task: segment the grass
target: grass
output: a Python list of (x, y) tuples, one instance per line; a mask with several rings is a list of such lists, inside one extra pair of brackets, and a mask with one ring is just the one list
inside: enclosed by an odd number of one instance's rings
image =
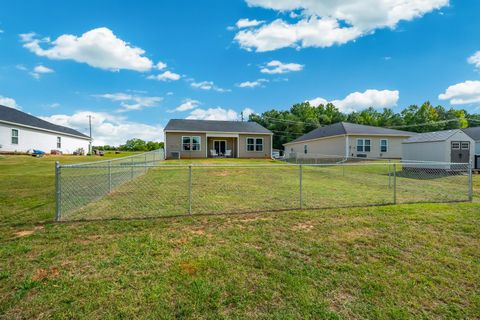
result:
[[(0, 318), (103, 318), (233, 318), (418, 319), (480, 318), (480, 206), (479, 202), (452, 204), (422, 204), (256, 214), (199, 216), (130, 221), (103, 221), (68, 223), (52, 223), (54, 205), (53, 188), (53, 163), (57, 158), (36, 159), (18, 156), (0, 158), (0, 203)], [(474, 178), (476, 198), (480, 195), (480, 175)], [(73, 163), (80, 158), (60, 157), (61, 161)]]

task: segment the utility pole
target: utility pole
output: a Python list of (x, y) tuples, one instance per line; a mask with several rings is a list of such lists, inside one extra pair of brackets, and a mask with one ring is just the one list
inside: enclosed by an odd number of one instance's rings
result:
[(88, 153), (91, 154), (92, 152), (92, 131), (91, 120), (92, 116), (90, 115), (88, 115), (89, 123), (89, 135), (90, 139), (89, 144), (89, 148)]
[(244, 115), (242, 110), (241, 115), (241, 120), (243, 123), (244, 119)]

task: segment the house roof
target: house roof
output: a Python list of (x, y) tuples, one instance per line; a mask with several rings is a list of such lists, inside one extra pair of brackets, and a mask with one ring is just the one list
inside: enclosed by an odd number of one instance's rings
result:
[(56, 132), (70, 135), (77, 136), (83, 138), (89, 138), (88, 136), (70, 128), (58, 125), (56, 125), (31, 115), (21, 111), (6, 106), (0, 105), (0, 122), (3, 121), (12, 123), (20, 125), (23, 125)]
[(403, 141), (403, 143), (410, 143), (431, 142), (439, 142), (448, 140), (450, 137), (457, 133), (462, 132), (463, 134), (463, 131), (459, 129), (454, 129), (452, 130), (447, 130), (432, 132), (420, 133), (413, 136)]
[(393, 136), (408, 137), (413, 135), (414, 133), (410, 132), (391, 129), (380, 127), (371, 126), (356, 124), (345, 122), (339, 122), (334, 124), (318, 128), (288, 143), (292, 143), (322, 138), (340, 135), (378, 135)]
[(272, 132), (259, 124), (255, 122), (229, 121), (205, 120), (179, 119), (171, 119), (165, 127), (165, 131), (187, 131), (200, 132), (221, 132), (244, 133), (254, 133), (271, 134)]
[(480, 126), (476, 127), (472, 127), (464, 129), (463, 130), (466, 134), (470, 136), (473, 140), (478, 141), (480, 141)]

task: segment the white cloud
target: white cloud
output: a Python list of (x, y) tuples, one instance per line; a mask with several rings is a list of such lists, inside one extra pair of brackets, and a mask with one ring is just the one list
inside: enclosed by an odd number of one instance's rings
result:
[(241, 88), (253, 88), (263, 86), (264, 82), (265, 83), (269, 81), (266, 79), (257, 79), (259, 80), (251, 81), (246, 81), (238, 84), (237, 86)]
[(241, 19), (237, 21), (236, 26), (238, 29), (245, 28), (254, 27), (260, 25), (264, 23), (264, 21), (254, 20), (245, 19)]
[(204, 90), (211, 90), (219, 92), (228, 92), (231, 90), (227, 89), (221, 88), (215, 85), (213, 81), (203, 81), (201, 82), (192, 82), (191, 85), (194, 88)]
[(111, 115), (107, 113), (90, 111), (80, 111), (71, 115), (59, 114), (40, 118), (53, 123), (73, 128), (84, 133), (88, 133), (88, 116), (92, 115), (92, 135), (94, 145), (113, 145), (117, 146), (124, 143), (129, 139), (138, 138), (145, 140), (158, 141), (163, 141), (163, 127), (159, 125), (149, 125), (141, 123), (128, 121), (125, 117)]
[(180, 79), (182, 77), (178, 74), (174, 73), (170, 71), (166, 71), (161, 74), (157, 75), (151, 75), (147, 77), (148, 79), (162, 81), (176, 81)]
[(480, 70), (480, 51), (478, 51), (468, 58), (468, 63), (473, 64), (476, 68)]
[(21, 108), (13, 98), (5, 97), (0, 95), (0, 105), (1, 105), (12, 108), (21, 110)]
[(249, 120), (248, 119), (251, 114), (255, 114), (254, 110), (250, 108), (249, 109), (248, 107), (243, 110), (243, 115), (245, 120)]
[(157, 68), (155, 69), (161, 70), (165, 69), (167, 66), (167, 64), (160, 61), (160, 62), (157, 63), (155, 67)]
[(282, 74), (292, 72), (297, 72), (303, 70), (304, 66), (304, 65), (299, 64), (295, 63), (283, 63), (277, 60), (273, 60), (269, 62), (266, 65), (261, 68), (260, 72), (267, 74)]
[[(35, 33), (20, 34), (20, 37), (24, 47), (39, 56), (45, 57), (56, 60), (73, 60), (81, 63), (85, 63), (93, 67), (114, 71), (124, 69), (144, 72), (152, 69), (153, 64), (151, 60), (144, 56), (145, 51), (140, 48), (131, 46), (130, 44), (116, 37), (110, 29), (103, 27), (90, 30), (78, 37), (74, 35), (66, 34), (59, 36), (56, 40), (52, 41), (48, 38), (39, 39)], [(45, 44), (48, 48), (41, 48)]]
[(120, 102), (121, 108), (117, 109), (117, 112), (124, 112), (136, 110), (141, 110), (148, 107), (154, 107), (158, 105), (163, 99), (162, 97), (152, 96), (147, 96), (135, 95), (127, 93), (108, 93), (106, 94), (94, 95), (97, 97), (110, 100), (116, 102)]
[(456, 84), (448, 87), (445, 92), (439, 95), (439, 100), (449, 100), (450, 104), (454, 105), (475, 104), (480, 104), (480, 81), (464, 81), (466, 82)]
[(311, 105), (316, 106), (320, 104), (325, 104), (329, 102), (333, 104), (341, 111), (347, 113), (355, 111), (360, 111), (368, 107), (381, 108), (390, 108), (397, 105), (399, 98), (399, 90), (380, 90), (370, 89), (363, 92), (352, 92), (343, 99), (329, 101), (323, 98), (319, 97), (308, 101)]
[(53, 73), (54, 71), (54, 70), (49, 68), (42, 65), (37, 65), (39, 66), (34, 67), (33, 71), (29, 73), (34, 77), (34, 78), (39, 79), (41, 74)]
[[(187, 119), (210, 120), (225, 120), (234, 121), (240, 119), (239, 114), (235, 111), (231, 109), (226, 109), (219, 107), (215, 108), (203, 109), (196, 109), (191, 112)], [(250, 114), (254, 113), (252, 109), (246, 107), (243, 111), (246, 120)]]
[[(242, 48), (259, 52), (275, 50), (286, 47), (295, 47), (299, 48), (312, 47), (327, 47), (343, 44), (373, 32), (377, 29), (389, 27), (393, 29), (401, 21), (408, 21), (422, 16), (427, 13), (448, 5), (450, 0), (331, 0), (327, 1), (307, 0), (246, 0), (248, 5), (277, 11), (281, 13), (290, 13), (290, 18), (298, 20), (293, 23), (280, 19), (259, 27), (239, 31), (234, 38)], [(296, 11), (301, 11), (298, 15)]]
[(200, 102), (196, 100), (190, 99), (184, 99), (180, 105), (176, 108), (173, 110), (168, 111), (171, 112), (182, 112), (190, 110), (197, 108), (200, 104)]

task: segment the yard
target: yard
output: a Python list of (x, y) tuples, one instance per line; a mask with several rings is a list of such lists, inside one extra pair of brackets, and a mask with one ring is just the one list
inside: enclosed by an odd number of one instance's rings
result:
[[(54, 160), (72, 163), (82, 158), (67, 157), (35, 159), (17, 156), (0, 158), (0, 202), (0, 318), (253, 318), (478, 318), (480, 314), (480, 202), (480, 176), (474, 176), (474, 192), (476, 199), (473, 203), (419, 204), (250, 214), (173, 217), (149, 220), (100, 221), (67, 223), (52, 223), (54, 212)], [(201, 180), (193, 180), (208, 198), (193, 197), (205, 209), (235, 213), (232, 207), (219, 207), (214, 191), (221, 187), (240, 206), (246, 203), (244, 198), (228, 192), (234, 177), (246, 179), (244, 185), (260, 184), (276, 191), (296, 206), (282, 182), (289, 182), (289, 171), (276, 175), (280, 180), (268, 181), (268, 172), (259, 170), (253, 175), (247, 175), (239, 168), (235, 170), (203, 173), (215, 177), (210, 185), (203, 185)], [(358, 205), (367, 204), (372, 194), (363, 189), (348, 188), (341, 171), (306, 171), (306, 182), (313, 190), (319, 180), (333, 185), (324, 192), (346, 192), (351, 199), (360, 199)], [(142, 188), (133, 181), (117, 192), (129, 205), (127, 212), (106, 212), (114, 217), (144, 210), (138, 205), (150, 199), (158, 209), (171, 194), (159, 192), (128, 200), (129, 192)], [(178, 169), (161, 167), (142, 177), (143, 185), (169, 186), (174, 190)], [(381, 180), (369, 181), (375, 186), (374, 197), (384, 195), (387, 204), (392, 200), (387, 177), (383, 174)], [(260, 207), (270, 195), (262, 189), (249, 191), (250, 200)], [(456, 192), (452, 185), (425, 180), (426, 185), (434, 183), (445, 188), (441, 193)], [(104, 212), (101, 201), (88, 210), (88, 214)], [(183, 201), (171, 210), (185, 209)], [(350, 172), (350, 181), (362, 178)], [(435, 191), (423, 188), (430, 195)]]

